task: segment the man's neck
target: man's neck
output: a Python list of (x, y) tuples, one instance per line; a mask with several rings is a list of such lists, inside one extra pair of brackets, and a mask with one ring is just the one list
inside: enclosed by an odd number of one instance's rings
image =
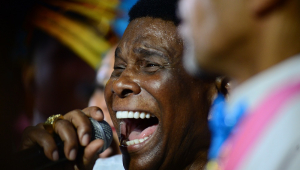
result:
[(207, 157), (207, 152), (209, 151), (202, 151), (204, 152), (200, 152), (198, 155), (198, 156), (194, 162), (190, 165), (185, 168), (185, 170), (204, 170), (205, 168), (205, 166), (208, 160)]
[[(248, 52), (251, 56), (247, 57), (243, 63), (232, 63), (237, 67), (235, 68), (233, 67), (230, 71), (230, 75), (238, 81), (238, 83), (241, 83), (253, 76), (283, 61), (290, 57), (300, 53), (300, 45), (299, 41), (300, 33), (300, 23), (299, 19), (300, 13), (298, 9), (298, 5), (290, 3), (285, 5), (282, 9), (278, 9), (268, 16), (264, 16), (255, 20), (256, 24), (254, 30), (255, 28), (251, 41), (249, 45)], [(237, 72), (238, 67), (240, 67), (239, 72)]]

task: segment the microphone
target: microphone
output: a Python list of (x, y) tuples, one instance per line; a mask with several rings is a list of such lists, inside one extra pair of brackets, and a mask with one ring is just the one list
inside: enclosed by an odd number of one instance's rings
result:
[[(13, 155), (12, 156), (12, 169), (21, 169), (36, 170), (40, 170), (51, 167), (52, 166), (61, 164), (67, 161), (68, 161), (64, 154), (64, 147), (63, 142), (56, 133), (54, 136), (54, 138), (58, 148), (59, 156), (59, 160), (57, 161), (53, 161), (48, 159), (45, 155), (42, 147), (38, 146), (35, 146), (31, 148), (18, 152)], [(97, 153), (99, 154), (109, 147), (113, 139), (112, 130), (109, 124), (105, 121), (104, 120), (99, 122), (91, 118), (89, 118), (91, 122), (92, 126), (92, 132), (93, 130), (91, 141), (96, 139), (100, 139), (104, 140), (104, 145), (100, 151)], [(83, 155), (84, 147), (79, 147), (77, 156), (78, 155)]]

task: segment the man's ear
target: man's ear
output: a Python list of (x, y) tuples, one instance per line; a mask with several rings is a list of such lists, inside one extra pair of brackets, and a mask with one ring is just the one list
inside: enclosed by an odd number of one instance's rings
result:
[(215, 83), (216, 87), (218, 92), (222, 93), (225, 97), (229, 94), (230, 90), (230, 85), (229, 81), (230, 82), (229, 78), (225, 77), (217, 77)]
[(285, 0), (250, 0), (249, 3), (250, 1), (250, 6), (252, 11), (253, 11), (255, 15), (263, 15), (267, 13), (282, 4)]

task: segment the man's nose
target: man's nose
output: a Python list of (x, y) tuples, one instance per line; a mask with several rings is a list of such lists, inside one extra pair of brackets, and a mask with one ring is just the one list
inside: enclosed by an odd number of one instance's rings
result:
[(119, 97), (123, 98), (128, 96), (132, 94), (135, 95), (139, 94), (141, 91), (140, 85), (133, 79), (133, 76), (123, 75), (121, 75), (113, 84), (113, 92), (117, 94)]

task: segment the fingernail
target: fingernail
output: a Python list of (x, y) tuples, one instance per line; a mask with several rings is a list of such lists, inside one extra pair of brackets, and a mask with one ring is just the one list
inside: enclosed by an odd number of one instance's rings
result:
[(96, 114), (100, 116), (102, 116), (102, 112), (99, 110), (97, 110)]
[(52, 158), (55, 162), (56, 161), (59, 159), (59, 155), (57, 150), (56, 150), (55, 151), (54, 150), (52, 154)]
[(86, 134), (82, 137), (82, 145), (84, 146), (88, 145), (89, 141), (89, 136), (90, 135)]
[(75, 160), (76, 158), (76, 150), (74, 149), (72, 149), (69, 154), (69, 159), (71, 160)]

